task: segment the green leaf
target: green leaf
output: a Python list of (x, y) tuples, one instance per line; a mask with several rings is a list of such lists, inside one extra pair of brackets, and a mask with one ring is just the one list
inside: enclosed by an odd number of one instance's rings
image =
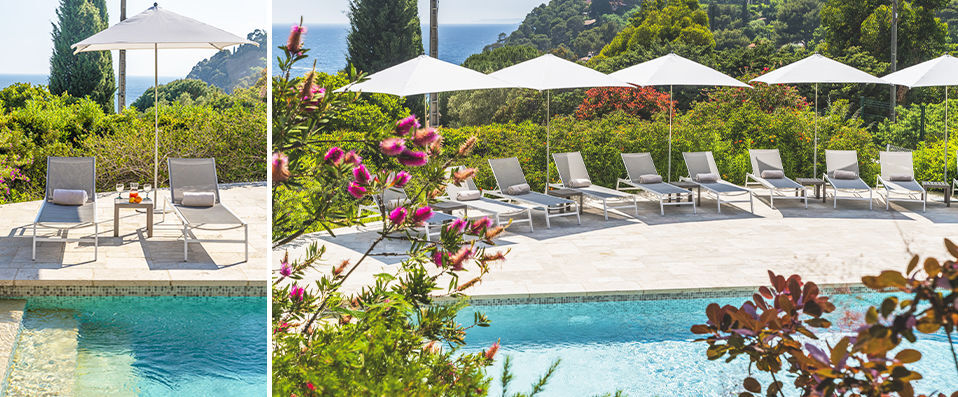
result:
[(940, 271), (941, 267), (937, 259), (931, 257), (926, 259), (923, 266), (925, 271), (929, 277), (934, 277), (938, 275)]
[(756, 379), (751, 377), (748, 377), (744, 379), (743, 385), (745, 389), (751, 392), (756, 393), (760, 393), (762, 388), (760, 383)]
[(922, 355), (919, 351), (912, 349), (905, 349), (896, 354), (895, 359), (900, 361), (906, 364), (916, 362), (921, 359)]
[[(906, 269), (906, 274), (911, 274), (916, 267), (919, 261), (919, 257), (918, 255), (914, 255), (911, 259)], [(948, 240), (946, 238), (946, 245)]]
[(887, 317), (894, 311), (897, 306), (899, 300), (895, 297), (888, 297), (882, 302), (880, 312), (883, 317)]

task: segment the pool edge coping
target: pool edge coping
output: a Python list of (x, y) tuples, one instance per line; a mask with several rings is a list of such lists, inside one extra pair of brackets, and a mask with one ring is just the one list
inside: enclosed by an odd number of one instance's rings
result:
[(8, 332), (11, 334), (9, 339), (5, 338), (0, 338), (0, 358), (6, 353), (6, 360), (0, 359), (0, 364), (2, 367), (2, 372), (0, 372), (0, 396), (4, 396), (8, 385), (8, 380), (12, 367), (14, 356), (22, 327), (23, 318), (26, 310), (26, 299), (13, 299), (5, 298), (0, 300), (0, 305), (6, 313), (11, 314), (8, 322), (5, 318), (0, 324), (0, 332)]

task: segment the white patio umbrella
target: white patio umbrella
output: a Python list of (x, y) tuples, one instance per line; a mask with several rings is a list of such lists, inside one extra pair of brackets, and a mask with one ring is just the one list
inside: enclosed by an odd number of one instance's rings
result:
[(838, 62), (816, 53), (808, 57), (777, 69), (751, 80), (755, 82), (762, 82), (768, 84), (784, 84), (813, 83), (815, 88), (815, 111), (813, 161), (813, 174), (817, 176), (817, 133), (818, 87), (820, 83), (884, 83), (884, 81), (865, 72)]
[(958, 59), (948, 54), (901, 70), (882, 77), (886, 83), (911, 87), (945, 86), (945, 129), (944, 134), (945, 138), (944, 159), (944, 179), (947, 183), (948, 145), (949, 134), (948, 125), (948, 85), (958, 85)]
[(221, 50), (231, 46), (243, 44), (258, 44), (196, 20), (165, 10), (155, 3), (149, 9), (119, 23), (71, 46), (75, 53), (91, 51), (120, 50), (153, 50), (155, 62), (154, 97), (155, 129), (154, 134), (154, 185), (158, 190), (158, 89), (158, 49), (202, 49)]
[(680, 56), (673, 53), (611, 73), (611, 77), (639, 86), (669, 86), (670, 101), (669, 118), (669, 145), (668, 168), (668, 181), (671, 182), (671, 161), (673, 108), (672, 104), (673, 86), (727, 86), (751, 88), (751, 86), (711, 68)]
[(551, 150), (551, 118), (550, 114), (551, 90), (593, 87), (629, 87), (630, 85), (615, 79), (601, 72), (558, 57), (551, 54), (547, 54), (494, 72), (488, 75), (510, 83), (517, 87), (545, 91), (546, 95), (547, 135), (546, 172), (546, 189), (547, 193), (550, 177), (549, 159)]

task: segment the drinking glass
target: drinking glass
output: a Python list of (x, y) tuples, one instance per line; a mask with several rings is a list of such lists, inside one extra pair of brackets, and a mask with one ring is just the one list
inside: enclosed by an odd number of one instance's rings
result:
[(122, 183), (117, 183), (115, 187), (115, 189), (118, 194), (118, 199), (122, 199), (122, 193), (124, 189), (124, 184)]
[(149, 195), (152, 189), (152, 185), (148, 183), (147, 183), (143, 185), (143, 190), (146, 194), (146, 198), (149, 199)]
[(137, 192), (139, 188), (139, 183), (135, 182), (131, 182), (130, 185), (130, 190), (133, 192)]

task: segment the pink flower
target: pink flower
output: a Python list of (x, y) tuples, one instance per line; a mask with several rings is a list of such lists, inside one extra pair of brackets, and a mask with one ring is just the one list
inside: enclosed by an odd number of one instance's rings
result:
[(364, 165), (361, 164), (353, 169), (353, 175), (356, 183), (363, 185), (367, 185), (371, 179), (371, 175), (368, 171)]
[(419, 146), (425, 147), (439, 140), (442, 137), (435, 131), (437, 130), (431, 128), (429, 129), (425, 129), (417, 130), (413, 135), (412, 139), (415, 144)]
[(405, 220), (408, 214), (408, 210), (403, 207), (397, 207), (390, 212), (388, 216), (389, 220), (394, 224), (398, 225), (402, 224)]
[(432, 208), (425, 206), (418, 209), (414, 212), (412, 220), (414, 224), (419, 224), (423, 222), (428, 221), (433, 215)]
[(383, 140), (380, 144), (380, 149), (382, 153), (388, 156), (393, 157), (400, 155), (405, 149), (405, 141), (403, 138), (394, 137)]
[(351, 163), (355, 165), (359, 165), (362, 161), (363, 159), (356, 152), (351, 150), (343, 157), (343, 161), (347, 163)]
[(324, 156), (324, 161), (335, 165), (339, 165), (343, 159), (344, 153), (342, 149), (338, 147), (333, 147), (328, 150)]
[(290, 32), (286, 46), (288, 51), (292, 54), (299, 54), (302, 47), (302, 35), (306, 33), (307, 29), (305, 26), (293, 25)]
[(409, 133), (413, 129), (419, 128), (421, 126), (417, 120), (415, 115), (411, 115), (401, 120), (399, 120), (396, 124), (395, 134), (399, 136), (403, 136)]
[(275, 152), (272, 157), (272, 166), (271, 164), (272, 178), (274, 183), (282, 183), (289, 179), (290, 175), (288, 168), (288, 157), (281, 152)]
[(406, 148), (398, 157), (398, 161), (402, 164), (406, 166), (410, 166), (415, 167), (422, 166), (428, 163), (428, 156), (425, 152), (413, 151)]
[(293, 285), (290, 291), (290, 299), (293, 301), (302, 301), (304, 298), (305, 289), (303, 288), (296, 285)]
[(402, 187), (406, 185), (410, 180), (411, 176), (408, 172), (404, 171), (400, 171), (392, 177), (392, 185), (396, 187)]
[(483, 217), (473, 223), (470, 230), (473, 234), (477, 234), (490, 227), (493, 225), (493, 221), (488, 217)]
[(443, 265), (443, 260), (444, 254), (441, 250), (437, 250), (433, 253), (432, 258), (433, 262), (435, 263), (437, 267), (442, 267)]
[(460, 218), (454, 220), (446, 225), (446, 229), (450, 231), (455, 231), (458, 233), (462, 233), (465, 229), (468, 222), (464, 219)]
[(462, 247), (457, 253), (449, 257), (449, 261), (453, 270), (459, 271), (464, 269), (463, 264), (465, 261), (472, 257), (473, 251), (468, 247)]
[(280, 274), (284, 277), (288, 277), (292, 274), (292, 269), (286, 261), (282, 261), (281, 264)]
[(498, 341), (491, 345), (489, 349), (484, 352), (484, 355), (488, 360), (492, 360), (496, 354), (500, 347), (500, 342), (497, 340)]
[(365, 196), (367, 190), (354, 181), (350, 183), (349, 187), (347, 189), (348, 193), (354, 197), (354, 198), (359, 199)]

